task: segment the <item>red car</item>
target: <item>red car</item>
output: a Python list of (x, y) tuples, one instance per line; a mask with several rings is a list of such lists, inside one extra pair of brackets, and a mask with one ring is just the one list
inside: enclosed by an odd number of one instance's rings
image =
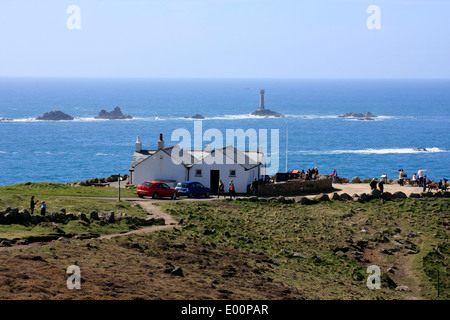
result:
[(162, 182), (158, 181), (147, 181), (137, 187), (137, 194), (141, 199), (145, 196), (152, 196), (153, 199), (157, 199), (163, 197), (169, 197), (174, 200), (178, 197), (178, 193), (176, 189), (171, 188), (166, 184)]

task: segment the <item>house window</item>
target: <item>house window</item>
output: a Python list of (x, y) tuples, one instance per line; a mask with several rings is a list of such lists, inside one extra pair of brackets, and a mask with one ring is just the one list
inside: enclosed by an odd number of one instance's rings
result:
[(202, 170), (200, 169), (196, 169), (195, 174), (196, 177), (202, 176)]
[(230, 172), (229, 176), (232, 177), (236, 177), (236, 170), (232, 170), (234, 169), (230, 170)]

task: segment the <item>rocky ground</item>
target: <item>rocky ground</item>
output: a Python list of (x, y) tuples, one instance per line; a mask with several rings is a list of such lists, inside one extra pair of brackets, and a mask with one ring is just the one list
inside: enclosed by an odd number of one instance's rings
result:
[[(0, 252), (0, 299), (269, 299), (449, 299), (448, 261), (450, 252), (448, 245), (449, 215), (449, 200), (444, 198), (392, 199), (391, 201), (376, 199), (362, 203), (353, 201), (322, 201), (311, 205), (253, 202), (245, 200), (196, 202), (165, 202), (162, 211), (173, 216), (177, 222), (172, 221), (171, 228), (149, 233), (129, 234), (117, 237), (55, 241), (45, 245), (16, 248)], [(82, 274), (82, 290), (68, 290), (66, 268), (75, 263), (80, 266)], [(379, 266), (382, 273), (381, 290), (369, 290), (366, 285), (367, 275), (366, 268), (371, 265)], [(144, 202), (154, 214), (161, 210), (148, 202)], [(440, 271), (440, 297), (437, 297), (437, 271)]]

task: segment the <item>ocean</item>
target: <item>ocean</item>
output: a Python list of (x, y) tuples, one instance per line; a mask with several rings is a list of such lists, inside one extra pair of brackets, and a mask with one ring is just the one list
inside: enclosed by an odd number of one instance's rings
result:
[[(195, 121), (186, 118), (198, 113), (206, 117), (201, 122), (203, 131), (218, 128), (226, 137), (226, 130), (253, 129), (259, 132), (266, 128), (269, 138), (271, 132), (278, 130), (279, 140), (268, 139), (267, 150), (271, 151), (272, 142), (278, 146), (271, 156), (278, 158), (278, 165), (268, 169), (269, 174), (286, 171), (286, 140), (288, 144), (287, 161), (289, 170), (299, 170), (318, 167), (320, 174), (331, 174), (336, 167), (339, 176), (351, 179), (356, 176), (363, 178), (380, 177), (383, 173), (394, 179), (398, 178), (398, 169), (403, 169), (410, 178), (419, 168), (427, 169), (429, 177), (436, 180), (450, 177), (449, 161), (450, 143), (449, 139), (450, 119), (450, 80), (338, 80), (260, 79), (103, 79), (1, 78), (0, 83), (0, 127), (0, 185), (30, 182), (72, 182), (127, 173), (132, 159), (136, 136), (140, 136), (144, 149), (156, 149), (159, 133), (163, 133), (166, 147), (179, 142), (169, 140), (176, 129), (186, 129), (193, 134)], [(265, 107), (287, 116), (283, 118), (266, 118), (249, 116), (259, 105), (259, 91), (265, 88)], [(117, 107), (134, 118), (129, 120), (98, 120), (94, 117), (103, 109), (110, 111)], [(73, 121), (38, 121), (34, 119), (52, 110), (60, 110), (74, 117)], [(365, 113), (370, 112), (378, 116), (373, 122), (338, 117), (349, 112)], [(248, 149), (256, 149), (254, 145), (247, 143)], [(428, 151), (416, 151), (419, 147)]]

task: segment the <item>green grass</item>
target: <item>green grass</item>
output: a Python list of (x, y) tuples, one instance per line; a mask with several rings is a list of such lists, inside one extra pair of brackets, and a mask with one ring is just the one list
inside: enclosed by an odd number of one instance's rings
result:
[[(25, 183), (23, 184), (19, 184), (4, 186), (0, 186), (0, 199), (9, 194), (28, 196), (32, 196), (39, 197), (56, 195), (61, 196), (72, 196), (95, 197), (105, 197), (118, 198), (118, 188), (102, 187), (94, 187), (70, 186), (69, 184), (53, 183)], [(137, 198), (136, 193), (135, 195), (136, 188), (121, 188), (121, 198)]]
[[(413, 270), (415, 281), (419, 281), (422, 291), (412, 293), (430, 299), (436, 299), (436, 269), (440, 269), (440, 278), (441, 298), (449, 298), (448, 230), (442, 222), (448, 223), (449, 199), (427, 200), (407, 199), (399, 201), (385, 202), (381, 200), (376, 200), (363, 204), (331, 201), (309, 206), (297, 204), (282, 204), (216, 201), (209, 203), (170, 203), (163, 205), (167, 212), (179, 219), (184, 219), (182, 231), (177, 235), (184, 244), (194, 240), (209, 246), (233, 248), (252, 254), (263, 254), (272, 258), (281, 266), (273, 276), (278, 280), (286, 282), (300, 288), (306, 283), (310, 291), (321, 290), (323, 286), (328, 287), (329, 298), (333, 298), (332, 292), (341, 298), (357, 299), (359, 294), (363, 297), (388, 299), (399, 296), (386, 276), (395, 277), (384, 272), (382, 279), (382, 290), (369, 291), (364, 284), (367, 279), (366, 268), (372, 261), (362, 262), (355, 260), (355, 251), (350, 243), (360, 241), (367, 243), (367, 247), (378, 252), (383, 248), (397, 250), (392, 241), (402, 239), (409, 241), (416, 254), (408, 256), (406, 247), (399, 249), (391, 256), (381, 254), (383, 261), (382, 269), (401, 264), (407, 267), (421, 265)], [(397, 278), (398, 286), (411, 279)], [(336, 248), (346, 248), (347, 252), (336, 251)], [(293, 257), (294, 253), (301, 254), (304, 258)], [(409, 231), (419, 235), (409, 237)], [(247, 243), (243, 238), (252, 240)]]
[[(46, 183), (29, 183), (0, 187), (0, 210), (4, 210), (8, 207), (14, 207), (28, 210), (31, 195), (35, 195), (35, 200), (44, 201), (46, 202), (48, 214), (54, 211), (60, 212), (64, 208), (67, 213), (71, 212), (75, 214), (82, 212), (89, 216), (90, 211), (105, 212), (120, 212), (125, 213), (129, 216), (133, 216), (141, 218), (145, 218), (148, 214), (140, 206), (130, 202), (117, 200), (117, 194), (118, 190), (115, 188), (105, 188), (70, 186), (65, 184)], [(66, 235), (80, 234), (79, 235), (120, 233), (128, 231), (138, 228), (134, 225), (123, 222), (107, 224), (103, 222), (93, 221), (90, 223), (85, 223), (81, 221), (72, 221), (68, 222), (58, 222), (58, 226), (59, 232), (55, 232), (53, 225), (46, 223), (35, 226), (31, 224), (27, 225), (0, 225), (0, 238), (7, 239), (11, 239), (24, 238), (32, 236), (41, 236), (57, 234)], [(132, 190), (124, 189), (121, 193), (121, 198), (130, 197), (138, 199)], [(39, 214), (39, 203), (35, 209), (35, 214)]]

